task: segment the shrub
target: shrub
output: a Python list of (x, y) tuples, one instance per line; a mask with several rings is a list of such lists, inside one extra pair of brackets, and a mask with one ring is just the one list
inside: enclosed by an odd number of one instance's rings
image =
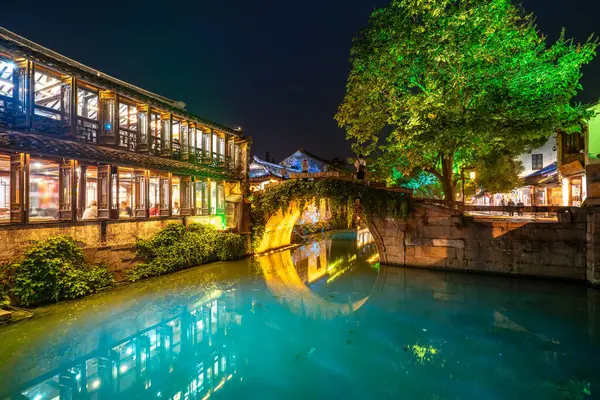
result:
[(67, 236), (57, 236), (38, 242), (26, 252), (21, 262), (11, 264), (3, 268), (2, 279), (4, 290), (21, 305), (29, 306), (67, 299), (72, 299), (86, 295), (113, 284), (114, 280), (111, 273), (103, 266), (90, 266), (85, 264), (82, 250), (73, 239)]
[(148, 240), (138, 238), (136, 242), (136, 257), (144, 262), (126, 271), (127, 278), (132, 282), (152, 276), (160, 275), (218, 260), (228, 260), (239, 259), (247, 254), (247, 243), (241, 235), (232, 233), (220, 232), (214, 226), (194, 223), (186, 227), (180, 224), (171, 224), (159, 232), (152, 238)]

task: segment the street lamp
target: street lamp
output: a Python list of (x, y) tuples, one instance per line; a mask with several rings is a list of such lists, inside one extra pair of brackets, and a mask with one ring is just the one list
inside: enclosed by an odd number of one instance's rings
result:
[[(472, 168), (461, 168), (462, 189), (462, 199), (463, 207), (465, 204), (465, 173), (464, 175), (465, 169), (470, 169)], [(469, 179), (473, 181), (476, 177), (476, 173), (473, 169), (469, 173)]]

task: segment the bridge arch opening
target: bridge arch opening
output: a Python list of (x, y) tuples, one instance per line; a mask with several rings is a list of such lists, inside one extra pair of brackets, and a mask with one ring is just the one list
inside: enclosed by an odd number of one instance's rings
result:
[[(280, 209), (269, 217), (265, 225), (264, 232), (256, 249), (256, 253), (262, 254), (284, 249), (292, 245), (293, 232), (303, 213), (310, 204), (300, 208), (297, 202), (291, 202), (289, 207), (284, 211)], [(357, 241), (365, 243), (371, 240), (375, 243), (381, 261), (385, 262), (385, 256), (382, 238), (375, 225), (364, 216), (359, 207), (357, 207), (353, 210), (353, 214), (363, 228), (358, 228), (356, 233), (357, 237)]]

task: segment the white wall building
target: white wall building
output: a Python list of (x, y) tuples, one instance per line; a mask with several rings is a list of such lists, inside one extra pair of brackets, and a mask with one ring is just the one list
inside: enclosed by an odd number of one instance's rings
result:
[(557, 161), (557, 145), (556, 138), (553, 134), (543, 146), (534, 150), (530, 153), (522, 154), (518, 159), (523, 163), (524, 169), (520, 176), (524, 178), (544, 168), (549, 166)]

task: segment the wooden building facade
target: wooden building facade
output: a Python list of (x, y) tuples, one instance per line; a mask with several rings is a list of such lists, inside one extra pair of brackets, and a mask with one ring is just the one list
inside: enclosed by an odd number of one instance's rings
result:
[(243, 198), (247, 191), (249, 141), (239, 129), (232, 129), (200, 118), (185, 110), (185, 104), (168, 99), (109, 76), (54, 52), (0, 27), (0, 223), (12, 225), (99, 220), (137, 220), (182, 217), (201, 217), (197, 221), (213, 223), (221, 228), (240, 228), (242, 223)]

